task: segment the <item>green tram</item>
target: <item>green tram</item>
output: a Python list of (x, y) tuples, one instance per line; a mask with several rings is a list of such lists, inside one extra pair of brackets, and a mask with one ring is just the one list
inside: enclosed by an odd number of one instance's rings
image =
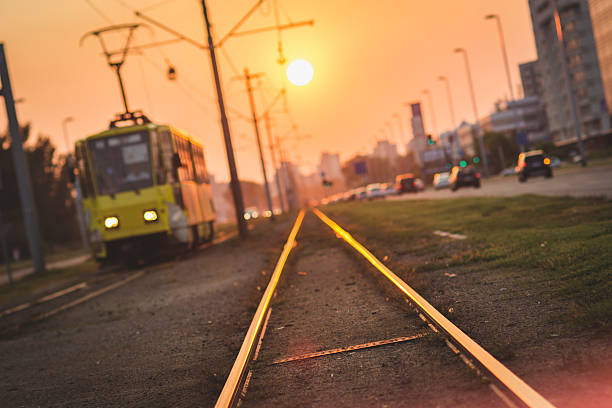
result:
[[(194, 248), (200, 243), (212, 240), (214, 232), (215, 211), (212, 198), (209, 174), (206, 169), (203, 146), (183, 132), (171, 126), (153, 124), (143, 115), (136, 116), (131, 113), (119, 115), (111, 124), (109, 129), (78, 141), (75, 146), (76, 167), (82, 191), (82, 207), (94, 257), (101, 262), (125, 261), (132, 263), (145, 256), (157, 253), (163, 248), (173, 244)], [(126, 126), (117, 126), (121, 122), (131, 120), (133, 124)]]

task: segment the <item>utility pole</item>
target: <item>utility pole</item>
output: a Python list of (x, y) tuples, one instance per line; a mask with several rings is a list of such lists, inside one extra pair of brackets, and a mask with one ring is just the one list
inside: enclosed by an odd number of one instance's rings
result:
[(212, 68), (214, 76), (222, 127), (224, 136), (225, 146), (230, 174), (230, 184), (234, 200), (234, 204), (239, 233), (242, 238), (246, 237), (248, 233), (246, 222), (244, 219), (244, 206), (241, 188), (237, 173), (232, 142), (225, 107), (215, 52), (215, 47), (212, 36), (210, 23), (207, 12), (206, 4), (205, 0), (202, 0), (202, 8), (207, 31), (208, 47), (210, 54)]
[(44, 272), (45, 268), (44, 257), (42, 250), (40, 237), (38, 220), (31, 187), (29, 170), (23, 148), (23, 144), (22, 137), (17, 117), (4, 48), (4, 44), (0, 42), (0, 71), (1, 93), (5, 100), (5, 104), (9, 126), (9, 130), (11, 141), (11, 150), (13, 158), (18, 185), (27, 238), (35, 272), (39, 273)]
[(567, 58), (567, 51), (564, 43), (562, 27), (556, 0), (551, 1), (553, 8), (557, 37), (561, 54), (561, 62), (565, 76), (567, 87), (568, 99), (569, 97), (575, 133), (578, 141), (579, 150), (581, 157), (581, 163), (583, 167), (587, 165), (582, 137), (582, 130), (580, 121), (578, 116), (576, 102), (571, 80), (571, 76), (568, 65)]
[(271, 130), (270, 120), (268, 111), (264, 115), (265, 124), (268, 138), (268, 143), (270, 148), (270, 152), (273, 163), (276, 173), (275, 177), (276, 179), (277, 188), (280, 206), (283, 213), (286, 211), (283, 195), (281, 183), (279, 172), (280, 168), (276, 159), (275, 148)]
[(252, 116), (255, 133), (257, 141), (259, 156), (261, 164), (266, 196), (269, 210), (271, 214), (271, 220), (275, 219), (273, 211), (273, 207), (270, 192), (267, 176), (261, 143), (261, 139), (258, 126), (256, 109), (251, 84), (251, 79), (261, 76), (261, 74), (250, 74), (246, 67), (244, 70), (244, 75)]
[(485, 177), (489, 177), (488, 160), (488, 156), (486, 152), (483, 140), (483, 137), (480, 126), (478, 116), (477, 106), (474, 91), (469, 63), (466, 49), (461, 48), (457, 48), (453, 51), (456, 53), (462, 53), (464, 57), (468, 82), (472, 103), (475, 119), (475, 123), (477, 130), (477, 136), (482, 157)]

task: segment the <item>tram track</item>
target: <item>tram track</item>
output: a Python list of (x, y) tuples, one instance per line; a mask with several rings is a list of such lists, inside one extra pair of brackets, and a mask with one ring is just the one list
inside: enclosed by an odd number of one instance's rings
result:
[[(316, 209), (314, 214), (349, 245), (353, 256), (344, 249), (332, 249), (333, 256), (324, 257), (326, 243), (321, 241), (298, 246), (297, 254), (291, 254), (289, 271), (278, 288), (281, 273), (288, 258), (304, 216), (300, 214), (258, 309), (230, 374), (215, 406), (367, 406), (379, 404), (391, 406), (411, 405), (398, 401), (426, 399), (418, 387), (444, 392), (438, 383), (426, 387), (427, 382), (446, 381), (451, 389), (464, 389), (463, 396), (450, 395), (438, 398), (442, 406), (466, 406), (553, 407), (550, 403), (454, 325), (338, 225)], [(357, 253), (379, 272), (376, 279), (383, 278), (395, 292), (391, 300), (387, 297), (381, 302), (380, 285), (374, 289), (366, 276), (356, 277), (359, 261), (354, 257)], [(364, 391), (369, 385), (370, 393)]]

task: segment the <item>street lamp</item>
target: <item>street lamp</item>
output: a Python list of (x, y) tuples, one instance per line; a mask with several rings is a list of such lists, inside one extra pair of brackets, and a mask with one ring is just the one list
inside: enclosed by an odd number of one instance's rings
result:
[(456, 48), (453, 52), (463, 54), (466, 68), (466, 72), (470, 91), (474, 114), (475, 120), (475, 124), (477, 127), (477, 131), (479, 146), (483, 160), (483, 168), (485, 177), (489, 177), (488, 164), (488, 158), (484, 147), (483, 138), (479, 123), (477, 107), (476, 102), (472, 80), (470, 68), (468, 59), (467, 52), (464, 48)]
[(487, 20), (493, 19), (496, 20), (498, 28), (502, 53), (504, 61), (506, 73), (510, 94), (511, 100), (514, 100), (514, 96), (512, 87), (512, 83), (510, 73), (508, 61), (506, 49), (502, 26), (500, 17), (496, 14), (490, 14), (484, 17)]
[(70, 154), (71, 150), (68, 134), (67, 124), (70, 122), (74, 121), (74, 117), (70, 116), (63, 119), (62, 124), (63, 134), (65, 142), (67, 154)]
[(432, 94), (429, 89), (423, 89), (422, 93), (428, 96), (430, 107), (432, 118), (433, 129), (434, 131), (435, 136), (438, 136), (438, 131), (437, 124), (434, 107), (433, 99)]
[(457, 125), (456, 122), (454, 109), (451, 92), (450, 88), (450, 84), (448, 78), (445, 76), (440, 76), (439, 75), (438, 80), (444, 82), (446, 86), (447, 95), (448, 97), (449, 109), (451, 117), (452, 123), (452, 127), (455, 129)]
[(400, 138), (399, 136), (400, 142), (400, 143), (405, 144), (406, 144), (406, 140), (403, 126), (402, 124), (400, 115), (398, 113), (394, 113), (393, 116), (397, 121), (400, 133)]

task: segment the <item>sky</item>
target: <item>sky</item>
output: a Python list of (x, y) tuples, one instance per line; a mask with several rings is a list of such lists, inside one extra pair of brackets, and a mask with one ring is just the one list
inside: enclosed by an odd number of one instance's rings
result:
[[(474, 120), (463, 58), (452, 51), (459, 46), (468, 51), (480, 117), (493, 111), (495, 101), (510, 97), (496, 23), (483, 17), (492, 12), (501, 16), (515, 95), (521, 83), (517, 65), (537, 58), (527, 0), (308, 0), (266, 0), (242, 26), (241, 30), (275, 26), (275, 9), (282, 24), (314, 20), (314, 25), (282, 30), (282, 49), (286, 60), (307, 59), (314, 67), (314, 79), (303, 88), (287, 83), (279, 59), (277, 31), (229, 38), (217, 53), (240, 179), (262, 180), (253, 123), (246, 119), (251, 116), (243, 74), (245, 68), (262, 75), (254, 81), (256, 108), (261, 113), (270, 108), (273, 133), (281, 136), (288, 157), (299, 165), (304, 173), (314, 171), (323, 151), (340, 154), (342, 160), (372, 151), (377, 139), (387, 137), (402, 146), (410, 139), (408, 102), (423, 101), (425, 129), (434, 134), (430, 106), (422, 90), (431, 90), (438, 132), (453, 128), (444, 84), (437, 79), (441, 74), (449, 78), (457, 120)], [(133, 15), (136, 10), (203, 44), (206, 40), (200, 0), (0, 0), (0, 42), (4, 43), (15, 97), (24, 99), (17, 106), (19, 121), (32, 123), (34, 135), (49, 135), (61, 152), (67, 151), (62, 124), (66, 117), (74, 118), (67, 125), (69, 143), (108, 128), (108, 121), (123, 108), (117, 80), (101, 52), (99, 41), (93, 36), (82, 38), (87, 32), (117, 23), (144, 23), (135, 31), (133, 45), (145, 44), (175, 37)], [(129, 54), (122, 70), (130, 109), (144, 111), (154, 122), (182, 128), (204, 144), (208, 169), (220, 180), (230, 179), (208, 53), (184, 41)], [(257, 0), (207, 0), (215, 38), (221, 39), (255, 4)], [(113, 34), (105, 38), (111, 49), (120, 49), (125, 37)], [(266, 163), (270, 163), (265, 125), (260, 123)], [(270, 103), (284, 86), (288, 97), (271, 107)], [(0, 100), (0, 129), (7, 127), (4, 104)], [(176, 68), (177, 80), (169, 81), (165, 73), (170, 64)]]

